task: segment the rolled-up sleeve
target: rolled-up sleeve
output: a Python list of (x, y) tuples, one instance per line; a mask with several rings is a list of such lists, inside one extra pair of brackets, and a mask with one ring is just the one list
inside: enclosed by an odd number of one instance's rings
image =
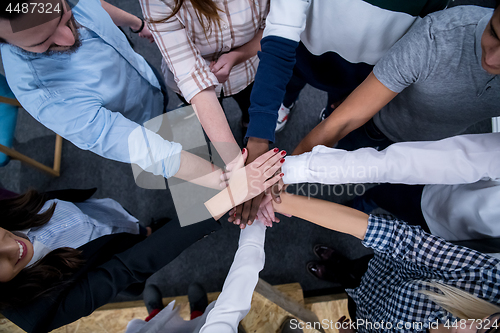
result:
[(126, 118), (120, 112), (113, 112), (102, 106), (100, 100), (91, 96), (82, 94), (75, 90), (69, 90), (53, 94), (42, 103), (39, 108), (31, 110), (32, 116), (47, 127), (82, 149), (91, 151), (105, 158), (127, 163), (133, 163), (138, 165), (143, 169), (158, 175), (162, 175), (167, 178), (176, 174), (180, 166), (180, 154), (182, 147), (179, 143), (170, 142), (153, 132)]
[(366, 234), (363, 243), (364, 246), (369, 247), (380, 253), (383, 253), (393, 258), (408, 261), (425, 266), (431, 269), (451, 271), (458, 271), (462, 269), (483, 269), (492, 268), (499, 264), (499, 260), (465, 247), (452, 244), (437, 236), (432, 235), (425, 232), (418, 226), (410, 226), (403, 222), (388, 216), (378, 216), (370, 215)]
[(165, 19), (172, 13), (173, 1), (164, 2), (159, 0), (140, 0), (140, 2), (144, 16), (153, 35), (156, 43), (169, 69), (174, 76), (175, 81), (184, 98), (189, 102), (197, 94), (201, 91), (209, 87), (218, 85), (218, 81), (214, 74), (211, 72), (207, 62), (202, 56), (199, 50), (191, 39), (182, 23), (175, 16), (163, 22), (157, 22)]

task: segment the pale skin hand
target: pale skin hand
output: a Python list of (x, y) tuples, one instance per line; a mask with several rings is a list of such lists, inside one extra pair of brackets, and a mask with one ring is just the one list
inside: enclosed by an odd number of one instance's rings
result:
[[(134, 30), (138, 30), (141, 27), (142, 23), (141, 19), (136, 16), (125, 11), (110, 4), (105, 1), (101, 0), (101, 4), (102, 6), (110, 16), (114, 23), (118, 26), (122, 26), (129, 27)], [(143, 29), (139, 34), (139, 37), (148, 39), (151, 43), (154, 41), (153, 37), (146, 24)]]
[(236, 204), (243, 202), (252, 198), (267, 189), (267, 188), (281, 179), (283, 173), (276, 174), (284, 161), (282, 152), (271, 150), (257, 159), (251, 164), (232, 172), (228, 187), (220, 193), (205, 203), (205, 205), (215, 219), (218, 219)]
[(230, 72), (232, 68), (236, 63), (236, 55), (230, 51), (229, 53), (223, 54), (217, 61), (210, 64), (210, 69), (215, 76), (216, 76), (219, 83), (225, 83), (229, 77)]
[(227, 81), (231, 70), (234, 66), (246, 61), (247, 60), (256, 55), (259, 50), (260, 52), (260, 41), (262, 38), (263, 30), (259, 30), (251, 40), (245, 44), (239, 47), (234, 49), (227, 53), (222, 55), (215, 63), (215, 61), (210, 64), (210, 69), (214, 74), (217, 78), (219, 83), (223, 83)]
[(377, 112), (394, 98), (397, 94), (384, 86), (375, 76), (372, 71), (362, 84), (358, 86), (334, 112), (326, 119), (315, 127), (299, 144), (293, 152), (293, 155), (298, 155), (312, 150), (312, 148), (318, 145), (332, 146), (346, 135), (361, 126), (374, 116)]

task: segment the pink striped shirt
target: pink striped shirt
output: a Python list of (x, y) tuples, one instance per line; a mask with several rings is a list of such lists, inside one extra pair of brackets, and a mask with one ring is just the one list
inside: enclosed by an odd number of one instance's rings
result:
[[(219, 12), (220, 19), (220, 27), (213, 23), (211, 29), (206, 35), (193, 7), (191, 1), (186, 0), (176, 15), (164, 23), (147, 23), (163, 56), (162, 68), (167, 86), (184, 97), (188, 102), (199, 92), (214, 85), (219, 97), (222, 89), (225, 96), (236, 94), (253, 82), (259, 61), (257, 55), (233, 67), (226, 82), (219, 84), (216, 77), (210, 70), (209, 65), (211, 61), (217, 61), (220, 56), (249, 42), (259, 30), (265, 28), (265, 19), (269, 10), (269, 0), (214, 0), (222, 11)], [(175, 5), (174, 0), (139, 0), (146, 20), (155, 21), (163, 19), (170, 15)]]

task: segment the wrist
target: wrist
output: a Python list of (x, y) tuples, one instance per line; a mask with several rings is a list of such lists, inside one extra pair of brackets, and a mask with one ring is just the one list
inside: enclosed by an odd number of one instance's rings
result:
[(290, 209), (287, 208), (289, 204), (292, 194), (290, 194), (285, 191), (284, 191), (280, 194), (281, 202), (282, 203), (277, 203), (273, 200), (271, 201), (273, 206), (274, 211), (281, 214), (290, 214)]
[(144, 29), (145, 25), (145, 21), (142, 19), (136, 16), (135, 15), (134, 23), (129, 26), (131, 27), (129, 27), (132, 33), (139, 33)]

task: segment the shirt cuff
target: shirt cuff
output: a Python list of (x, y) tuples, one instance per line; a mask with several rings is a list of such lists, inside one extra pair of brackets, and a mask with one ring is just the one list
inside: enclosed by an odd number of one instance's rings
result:
[(285, 161), (282, 166), (282, 171), (284, 175), (282, 179), (285, 184), (289, 184), (304, 183), (308, 182), (308, 177), (309, 173), (308, 166), (311, 153), (304, 153), (304, 154), (293, 156), (289, 156), (285, 157)]
[(387, 247), (390, 246), (394, 230), (394, 224), (392, 220), (387, 216), (382, 216), (370, 215), (368, 221), (368, 225), (366, 233), (362, 243), (366, 247), (371, 248), (375, 250), (375, 251), (384, 252)]

